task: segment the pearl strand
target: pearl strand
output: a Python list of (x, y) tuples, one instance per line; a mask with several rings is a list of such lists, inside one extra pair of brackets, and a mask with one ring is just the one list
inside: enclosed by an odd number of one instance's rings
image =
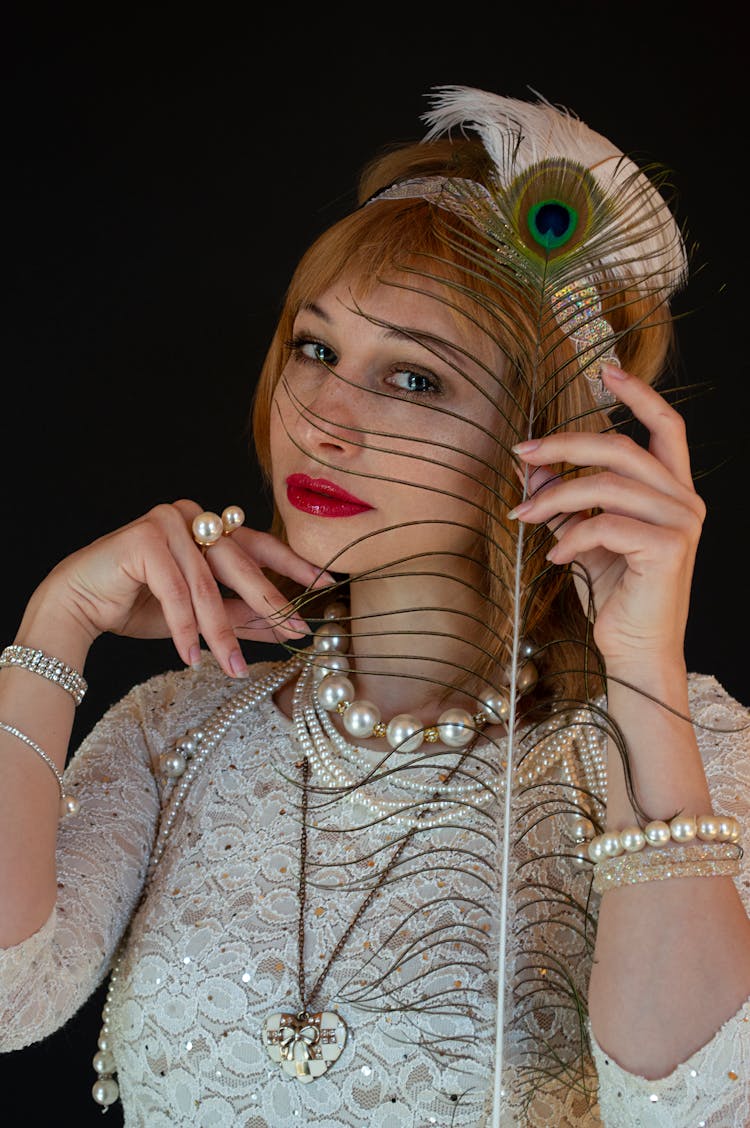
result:
[[(163, 812), (141, 895), (142, 902), (167, 844), (182, 804), (199, 769), (231, 726), (246, 712), (286, 683), (301, 666), (301, 660), (295, 657), (224, 704), (202, 729), (192, 728), (176, 744), (175, 749), (160, 756), (159, 765), (168, 782), (173, 781), (172, 789)], [(126, 934), (112, 963), (107, 994), (102, 1012), (102, 1025), (98, 1041), (98, 1050), (91, 1062), (98, 1076), (92, 1088), (93, 1099), (104, 1111), (119, 1098), (119, 1087), (113, 1075), (116, 1071), (114, 1058), (110, 1049), (110, 1024), (112, 1000), (121, 969), (125, 952)]]

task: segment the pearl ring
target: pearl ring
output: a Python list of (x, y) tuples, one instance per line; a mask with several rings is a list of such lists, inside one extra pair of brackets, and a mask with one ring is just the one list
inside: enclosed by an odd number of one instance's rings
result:
[(215, 513), (207, 511), (200, 513), (193, 519), (191, 529), (194, 541), (200, 548), (204, 557), (208, 548), (216, 543), (223, 536), (230, 536), (245, 523), (245, 513), (239, 506), (233, 505), (225, 508), (220, 516)]

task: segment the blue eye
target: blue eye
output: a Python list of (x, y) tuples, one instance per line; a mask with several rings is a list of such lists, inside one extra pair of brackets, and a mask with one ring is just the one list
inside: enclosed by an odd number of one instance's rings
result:
[(319, 341), (307, 338), (296, 338), (288, 343), (288, 347), (301, 359), (330, 366), (336, 365), (338, 359), (335, 353), (330, 347)]
[(393, 384), (401, 390), (416, 395), (435, 394), (441, 390), (436, 379), (425, 374), (406, 369), (396, 372), (388, 378), (388, 382)]

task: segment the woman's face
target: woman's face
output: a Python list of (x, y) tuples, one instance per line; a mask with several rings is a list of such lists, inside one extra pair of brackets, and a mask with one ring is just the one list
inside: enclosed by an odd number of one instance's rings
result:
[[(387, 284), (376, 284), (360, 299), (350, 280), (341, 280), (299, 312), (294, 324), (292, 351), (274, 395), (270, 432), (274, 496), (292, 548), (315, 564), (352, 574), (386, 565), (416, 552), (426, 557), (388, 570), (421, 570), (439, 560), (442, 571), (462, 572), (460, 561), (446, 559), (444, 553), (476, 552), (476, 533), (482, 526), (483, 486), (491, 477), (483, 463), (494, 465), (499, 416), (495, 403), (504, 361), (479, 330), (451, 312), (439, 298), (449, 294), (445, 287), (419, 294)], [(390, 532), (380, 531), (412, 522), (421, 522)], [(482, 364), (468, 359), (463, 350), (481, 358)]]

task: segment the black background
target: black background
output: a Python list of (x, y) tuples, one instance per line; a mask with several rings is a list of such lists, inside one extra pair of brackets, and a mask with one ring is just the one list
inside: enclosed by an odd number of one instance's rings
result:
[[(710, 5), (698, 25), (665, 5), (515, 6), (453, 7), (347, 8), (335, 17), (317, 11), (250, 18), (216, 4), (188, 17), (186, 8), (101, 6), (97, 14), (30, 6), (6, 18), (2, 37), (3, 256), (7, 291), (2, 342), (3, 630), (0, 638), (11, 642), (25, 601), (52, 565), (69, 552), (164, 500), (191, 496), (210, 509), (241, 503), (251, 523), (264, 527), (271, 513), (252, 460), (246, 425), (253, 386), (292, 268), (312, 237), (353, 207), (356, 172), (375, 151), (391, 141), (417, 138), (429, 88), (442, 83), (468, 84), (523, 98), (532, 90), (566, 106), (638, 159), (661, 161), (673, 170), (678, 212), (695, 247), (693, 283), (675, 305), (680, 314), (678, 382), (702, 386), (684, 407), (702, 494), (709, 511), (698, 561), (687, 647), (689, 668), (714, 674), (738, 699), (750, 703), (746, 661), (748, 373), (743, 333), (747, 327), (747, 119), (744, 41), (723, 5)], [(4, 1124), (100, 1123), (90, 1095), (101, 992), (68, 1027), (33, 1049), (0, 1058)], [(106, 637), (96, 643), (87, 671), (91, 692), (78, 712), (74, 743), (131, 684), (178, 662), (171, 643), (142, 643)], [(109, 1112), (108, 1128), (119, 1123), (119, 1109)]]

